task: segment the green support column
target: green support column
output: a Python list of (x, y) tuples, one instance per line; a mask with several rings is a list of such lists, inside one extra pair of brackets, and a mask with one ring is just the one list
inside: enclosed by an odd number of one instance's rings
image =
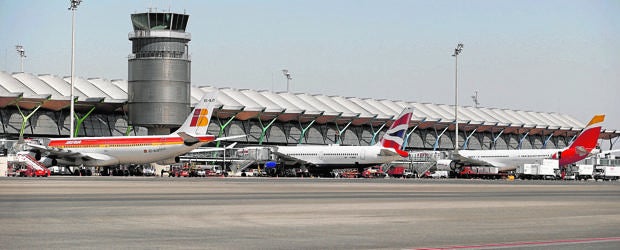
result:
[(274, 118), (272, 120), (267, 126), (263, 126), (262, 120), (260, 118), (260, 114), (258, 119), (262, 130), (261, 133), (259, 140), (259, 145), (262, 145), (262, 143), (266, 134), (266, 132), (270, 127), (277, 119), (277, 116)]
[(133, 126), (129, 125), (128, 125), (126, 129), (125, 136), (130, 136), (130, 134), (133, 130)]
[(26, 116), (21, 110), (18, 104), (16, 102), (16, 107), (17, 107), (19, 112), (22, 117), (22, 122), (19, 136), (20, 140), (24, 137), (23, 136), (25, 129), (26, 123), (29, 118), (43, 105), (41, 104), (35, 108), (31, 113)]
[(301, 133), (300, 137), (298, 141), (298, 144), (302, 144), (302, 141), (304, 137), (305, 139), (305, 134), (307, 131), (313, 124), (316, 120), (312, 120), (309, 125), (304, 128), (303, 127), (301, 124), (301, 122), (299, 123), (301, 131)]
[[(222, 125), (220, 121), (220, 131), (219, 129), (218, 137), (221, 137), (223, 135), (224, 131), (225, 128), (235, 119), (236, 115), (236, 114), (232, 116), (226, 123), (223, 124)], [(222, 141), (217, 141), (216, 143), (216, 147), (219, 147), (221, 142)]]
[(75, 129), (73, 137), (78, 137), (79, 131), (79, 129), (84, 120), (97, 108), (93, 106), (84, 116), (80, 118), (77, 113), (74, 113), (75, 118), (77, 123)]

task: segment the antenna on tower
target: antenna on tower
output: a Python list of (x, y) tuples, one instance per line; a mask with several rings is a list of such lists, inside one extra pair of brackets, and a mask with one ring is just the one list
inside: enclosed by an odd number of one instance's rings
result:
[(476, 107), (477, 108), (480, 103), (479, 104), (478, 97), (478, 92), (476, 89), (474, 92), (474, 96), (473, 94), (471, 97), (474, 103), (474, 107)]
[(22, 45), (16, 45), (16, 51), (18, 54), (20, 58), (21, 64), (20, 72), (24, 72), (24, 58), (26, 58), (25, 50)]

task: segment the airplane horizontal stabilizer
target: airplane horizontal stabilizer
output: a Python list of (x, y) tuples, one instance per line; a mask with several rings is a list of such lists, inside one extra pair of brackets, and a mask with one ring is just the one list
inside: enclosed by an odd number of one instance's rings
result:
[(196, 137), (190, 135), (184, 132), (178, 132), (177, 134), (182, 138), (185, 145), (190, 146), (191, 146), (201, 141), (200, 140), (200, 139)]

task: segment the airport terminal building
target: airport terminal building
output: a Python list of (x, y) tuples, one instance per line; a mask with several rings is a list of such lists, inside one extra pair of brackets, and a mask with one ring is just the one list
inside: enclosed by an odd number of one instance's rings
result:
[[(241, 145), (276, 145), (315, 144), (370, 145), (376, 143), (393, 119), (407, 106), (413, 106), (415, 110), (406, 137), (406, 150), (448, 150), (454, 148), (454, 106), (450, 105), (353, 97), (331, 96), (320, 94), (280, 92), (208, 86), (190, 86), (191, 106), (195, 105), (206, 91), (218, 91), (218, 104), (209, 127), (209, 133), (222, 136), (248, 135), (244, 138), (233, 139)], [(459, 110), (459, 147), (465, 149), (519, 149), (564, 148), (583, 129), (588, 121), (579, 121), (567, 114), (552, 113), (483, 107), (461, 106)], [(47, 74), (11, 73), (0, 71), (0, 120), (3, 139), (17, 139), (22, 130), (25, 137), (69, 137), (69, 126), (71, 78)], [(75, 132), (78, 136), (115, 136), (148, 134), (148, 128), (141, 126), (131, 126), (128, 107), (128, 81), (75, 77), (75, 102), (76, 123)], [(617, 141), (620, 131), (603, 128), (600, 139), (609, 141), (612, 146)], [(141, 110), (146, 113), (154, 111)]]

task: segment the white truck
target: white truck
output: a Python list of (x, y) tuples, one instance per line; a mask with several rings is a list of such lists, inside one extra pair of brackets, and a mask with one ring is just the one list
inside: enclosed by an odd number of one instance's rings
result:
[(605, 180), (616, 180), (620, 179), (620, 167), (616, 166), (596, 166), (594, 170), (594, 172), (593, 176), (595, 180), (600, 180), (598, 179)]
[(573, 166), (569, 167), (566, 174), (565, 179), (584, 180), (593, 179), (594, 165), (588, 164), (580, 164)]
[(559, 164), (558, 160), (546, 159), (540, 164), (524, 164), (517, 167), (516, 172), (518, 178), (525, 179), (556, 179), (557, 175), (556, 174), (556, 169), (559, 169)]

